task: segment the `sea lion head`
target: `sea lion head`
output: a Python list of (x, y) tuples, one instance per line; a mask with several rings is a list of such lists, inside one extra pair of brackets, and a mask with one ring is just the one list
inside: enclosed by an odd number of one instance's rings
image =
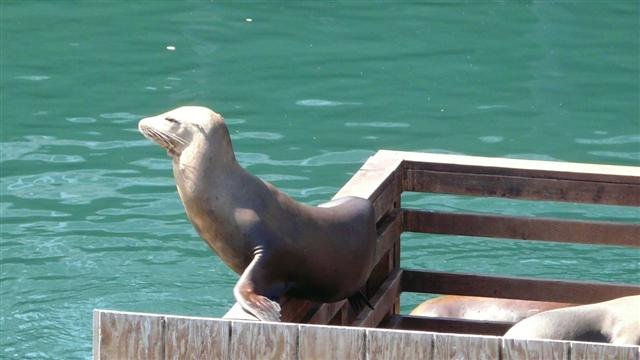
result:
[(138, 129), (144, 136), (154, 141), (167, 150), (168, 155), (175, 159), (180, 157), (185, 150), (192, 148), (218, 147), (224, 149), (231, 149), (231, 144), (227, 128), (221, 115), (205, 107), (193, 106), (183, 106), (159, 115), (145, 118), (139, 121)]

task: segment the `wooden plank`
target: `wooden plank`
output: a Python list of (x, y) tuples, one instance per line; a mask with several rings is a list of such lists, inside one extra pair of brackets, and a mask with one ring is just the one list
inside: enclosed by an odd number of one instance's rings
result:
[(230, 321), (191, 317), (166, 316), (165, 345), (165, 359), (216, 359), (225, 360), (229, 358), (229, 343), (231, 322)]
[(595, 303), (625, 296), (640, 294), (640, 286), (627, 284), (623, 284), (577, 281), (559, 280), (517, 277), (494, 276), (466, 273), (455, 273), (404, 269), (402, 277), (402, 291), (443, 294), (494, 297), (529, 300), (559, 302), (582, 304)]
[(389, 177), (391, 178), (381, 185), (383, 188), (379, 196), (375, 197), (373, 204), (375, 212), (375, 218), (377, 222), (379, 220), (389, 212), (400, 207), (401, 190), (400, 177), (399, 173), (395, 173)]
[(375, 155), (381, 158), (396, 159), (402, 159), (404, 168), (408, 170), (429, 170), (449, 172), (458, 172), (527, 177), (538, 177), (554, 179), (622, 183), (640, 185), (640, 167), (565, 162), (559, 161), (545, 161), (472, 156), (411, 152), (380, 150)]
[(370, 157), (356, 173), (336, 194), (332, 199), (348, 196), (355, 196), (371, 200), (373, 203), (375, 211), (376, 221), (383, 217), (390, 209), (399, 207), (401, 190), (400, 185), (400, 168), (402, 161), (399, 159), (383, 157), (376, 154)]
[(403, 208), (405, 231), (490, 237), (514, 239), (556, 241), (562, 242), (585, 243), (632, 246), (640, 247), (640, 224), (594, 221), (587, 221), (530, 217), (526, 217), (486, 214), (423, 211)]
[(571, 342), (570, 347), (570, 359), (575, 360), (603, 360), (607, 359), (614, 360), (638, 360), (638, 356), (639, 346), (616, 346), (607, 344), (586, 342)]
[(307, 300), (288, 297), (284, 296), (280, 301), (281, 309), (281, 322), (303, 322), (310, 318), (321, 305), (321, 303), (318, 303)]
[(434, 338), (433, 360), (448, 359), (492, 359), (499, 360), (500, 352), (500, 338), (496, 337), (462, 335), (435, 333)]
[(370, 300), (373, 306), (373, 309), (368, 308), (364, 309), (354, 322), (352, 326), (375, 327), (381, 323), (384, 318), (394, 311), (394, 304), (400, 293), (400, 288), (402, 276), (402, 269), (397, 269), (390, 274), (385, 282), (380, 287), (378, 291)]
[(99, 348), (98, 353), (101, 359), (164, 359), (164, 317), (160, 315), (131, 313), (107, 311), (100, 311), (99, 316)]
[(235, 320), (246, 320), (259, 321), (259, 319), (252, 314), (244, 310), (240, 304), (236, 302), (223, 316), (224, 319)]
[(367, 341), (366, 352), (366, 359), (397, 360), (431, 359), (432, 355), (432, 350), (433, 334), (422, 332), (399, 331), (372, 329), (366, 329), (366, 336)]
[(298, 328), (296, 324), (257, 322), (233, 321), (231, 325), (230, 354), (230, 359), (297, 359)]
[(502, 339), (502, 360), (569, 360), (569, 352), (570, 346), (569, 342), (564, 341), (542, 340), (508, 339)]
[(471, 173), (458, 173), (418, 170), (407, 170), (403, 184), (403, 190), (410, 191), (442, 193), (522, 199), (560, 201), (605, 204), (635, 206), (640, 205), (640, 185), (624, 183), (593, 182), (573, 180), (563, 180), (543, 178), (508, 176), (504, 175), (490, 175)]
[(395, 243), (400, 241), (400, 236), (403, 230), (403, 215), (401, 209), (395, 209), (378, 222), (378, 236), (376, 242), (376, 252), (375, 263), (379, 262), (384, 255), (391, 249), (393, 248)]
[(329, 323), (344, 307), (349, 306), (347, 300), (344, 300), (333, 303), (323, 303), (313, 314), (306, 323), (313, 324), (325, 325)]
[(389, 324), (393, 324), (393, 329), (438, 332), (464, 334), (498, 336), (502, 336), (515, 323), (509, 322), (502, 322), (440, 317), (429, 317), (405, 315), (392, 315), (392, 319), (389, 320)]
[(334, 199), (346, 196), (356, 196), (372, 200), (379, 196), (389, 183), (394, 181), (402, 163), (401, 159), (385, 156), (384, 153), (379, 151), (373, 156), (368, 159), (363, 165), (335, 195)]
[(101, 327), (100, 320), (100, 310), (94, 309), (93, 312), (93, 325), (92, 323), (93, 328), (92, 351), (92, 355), (93, 359), (97, 360), (101, 358), (100, 352), (101, 348), (101, 343), (100, 338), (101, 336), (100, 331)]
[(298, 359), (365, 359), (365, 329), (357, 328), (328, 326), (310, 325), (299, 325), (299, 346)]

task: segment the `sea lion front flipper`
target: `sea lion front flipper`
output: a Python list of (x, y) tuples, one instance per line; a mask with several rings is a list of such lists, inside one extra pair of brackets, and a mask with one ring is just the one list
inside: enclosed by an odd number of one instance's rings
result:
[(277, 287), (272, 280), (267, 275), (268, 271), (265, 267), (266, 257), (262, 254), (257, 254), (249, 265), (244, 271), (234, 288), (234, 296), (243, 309), (252, 314), (262, 321), (269, 321), (280, 322), (280, 305), (276, 302), (270, 299), (265, 295)]

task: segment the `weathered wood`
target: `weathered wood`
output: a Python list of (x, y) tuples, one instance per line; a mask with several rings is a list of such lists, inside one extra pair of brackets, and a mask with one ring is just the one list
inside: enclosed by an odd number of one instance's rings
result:
[(231, 322), (229, 321), (210, 321), (212, 319), (188, 317), (166, 316), (165, 353), (165, 359), (216, 359), (225, 360), (229, 358), (229, 342), (224, 339), (229, 339)]
[(373, 309), (367, 308), (357, 317), (352, 326), (372, 327), (376, 327), (385, 317), (394, 312), (394, 304), (400, 293), (400, 288), (402, 276), (402, 270), (398, 269), (389, 274), (388, 278), (380, 287), (378, 291), (370, 300), (373, 306)]
[(99, 359), (164, 359), (164, 317), (160, 315), (117, 312), (99, 311), (98, 331), (99, 337)]
[(599, 343), (581, 342), (570, 342), (570, 348), (571, 360), (639, 360), (639, 346), (617, 346)]
[(312, 326), (308, 325), (299, 325), (299, 359), (359, 359), (364, 360), (365, 350), (365, 329), (360, 328), (338, 327), (323, 326), (317, 325)]
[(224, 319), (235, 320), (260, 321), (259, 319), (252, 314), (244, 310), (240, 304), (236, 302), (223, 316)]
[(100, 332), (101, 326), (100, 322), (101, 312), (100, 310), (95, 310), (94, 308), (92, 316), (93, 318), (93, 322), (92, 326), (93, 328), (92, 349), (92, 358), (96, 360), (101, 359), (100, 351), (101, 349), (101, 336)]
[[(313, 324), (328, 324), (344, 307), (349, 306), (348, 302), (345, 300), (333, 303), (325, 303), (321, 304), (319, 308), (315, 311), (306, 323)], [(342, 319), (339, 324), (343, 325)]]
[(425, 359), (432, 359), (432, 350), (433, 334), (422, 332), (383, 330), (373, 329), (366, 329), (366, 336), (367, 343), (366, 352), (366, 359), (410, 360)]
[[(472, 173), (458, 173), (410, 169), (406, 171), (403, 189), (407, 191), (428, 192), (483, 196), (512, 198), (517, 199), (544, 200), (635, 206), (640, 205), (640, 186), (636, 184), (611, 182), (592, 182), (562, 179), (562, 177), (550, 178), (522, 177), (510, 176), (502, 174), (496, 175), (491, 175)], [(542, 177), (547, 174), (535, 174)], [(470, 171), (479, 171), (477, 168)]]
[(640, 246), (640, 224), (596, 221), (587, 221), (530, 217), (450, 212), (423, 211), (403, 208), (405, 231), (491, 237), (514, 239), (555, 241), (566, 242), (634, 246)]
[(404, 170), (421, 170), (496, 175), (554, 179), (561, 180), (572, 180), (596, 182), (622, 183), (640, 185), (640, 167), (565, 162), (559, 161), (545, 161), (473, 156), (380, 150), (376, 154), (377, 158), (402, 159)]
[(378, 263), (383, 256), (399, 242), (402, 231), (403, 223), (402, 209), (394, 209), (378, 222), (378, 237), (377, 237), (375, 254), (376, 254), (375, 262)]
[(503, 339), (501, 351), (502, 355), (501, 360), (569, 360), (569, 353), (570, 343), (565, 341), (540, 340), (510, 339)]
[(469, 334), (495, 336), (502, 336), (515, 323), (509, 322), (505, 322), (478, 320), (473, 320), (456, 318), (416, 316), (408, 315), (397, 315), (392, 315), (392, 319), (387, 320), (393, 329), (439, 332), (448, 333)]
[(321, 304), (307, 300), (285, 296), (280, 300), (281, 310), (281, 322), (303, 322), (310, 318), (321, 305)]
[(593, 282), (543, 279), (533, 278), (481, 275), (468, 273), (455, 273), (435, 271), (412, 270), (404, 269), (402, 279), (402, 291), (443, 294), (494, 297), (541, 301), (561, 302), (581, 304), (595, 303), (625, 296), (640, 294), (640, 286), (627, 284), (620, 284)]
[(386, 156), (380, 151), (368, 159), (362, 166), (336, 194), (333, 198), (335, 199), (347, 196), (355, 196), (372, 200), (379, 196), (388, 185), (396, 180), (395, 175), (398, 171), (402, 163), (402, 159)]
[(219, 358), (244, 359), (268, 358), (273, 359), (387, 359), (513, 359), (567, 359), (568, 354), (571, 359), (627, 359), (638, 360), (639, 346), (616, 346), (605, 344), (538, 340), (503, 339), (496, 337), (460, 335), (426, 332), (394, 331), (346, 327), (289, 324), (248, 321), (232, 321), (221, 319), (184, 317), (165, 315), (115, 312), (96, 310), (94, 314), (94, 359), (181, 359), (198, 358), (215, 359)]
[(380, 194), (374, 199), (373, 203), (376, 221), (378, 221), (391, 211), (400, 207), (401, 191), (400, 179), (401, 173), (394, 173), (389, 180)]
[(296, 359), (298, 351), (297, 347), (298, 339), (298, 327), (294, 324), (255, 322), (233, 321), (231, 325), (230, 354), (230, 359)]
[(472, 336), (468, 335), (464, 336), (451, 334), (445, 334), (435, 333), (434, 338), (433, 360), (448, 359), (492, 359), (499, 360), (500, 352), (500, 338), (496, 337), (478, 336)]
[(376, 221), (383, 217), (390, 209), (399, 207), (401, 190), (400, 185), (400, 179), (401, 175), (399, 171), (402, 160), (393, 158), (382, 157), (377, 154), (368, 159), (365, 163), (358, 171), (336, 194), (332, 199), (335, 199), (346, 196), (355, 196), (371, 200), (373, 203), (375, 211)]

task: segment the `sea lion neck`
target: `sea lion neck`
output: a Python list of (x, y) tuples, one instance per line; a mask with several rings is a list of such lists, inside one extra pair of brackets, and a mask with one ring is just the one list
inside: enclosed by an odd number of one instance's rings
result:
[(222, 182), (227, 182), (230, 177), (239, 172), (244, 171), (236, 161), (228, 134), (225, 129), (224, 134), (207, 134), (207, 136), (195, 136), (192, 141), (179, 156), (173, 157), (173, 170), (177, 185), (182, 194), (187, 196), (191, 193), (196, 193), (199, 191), (214, 187)]

